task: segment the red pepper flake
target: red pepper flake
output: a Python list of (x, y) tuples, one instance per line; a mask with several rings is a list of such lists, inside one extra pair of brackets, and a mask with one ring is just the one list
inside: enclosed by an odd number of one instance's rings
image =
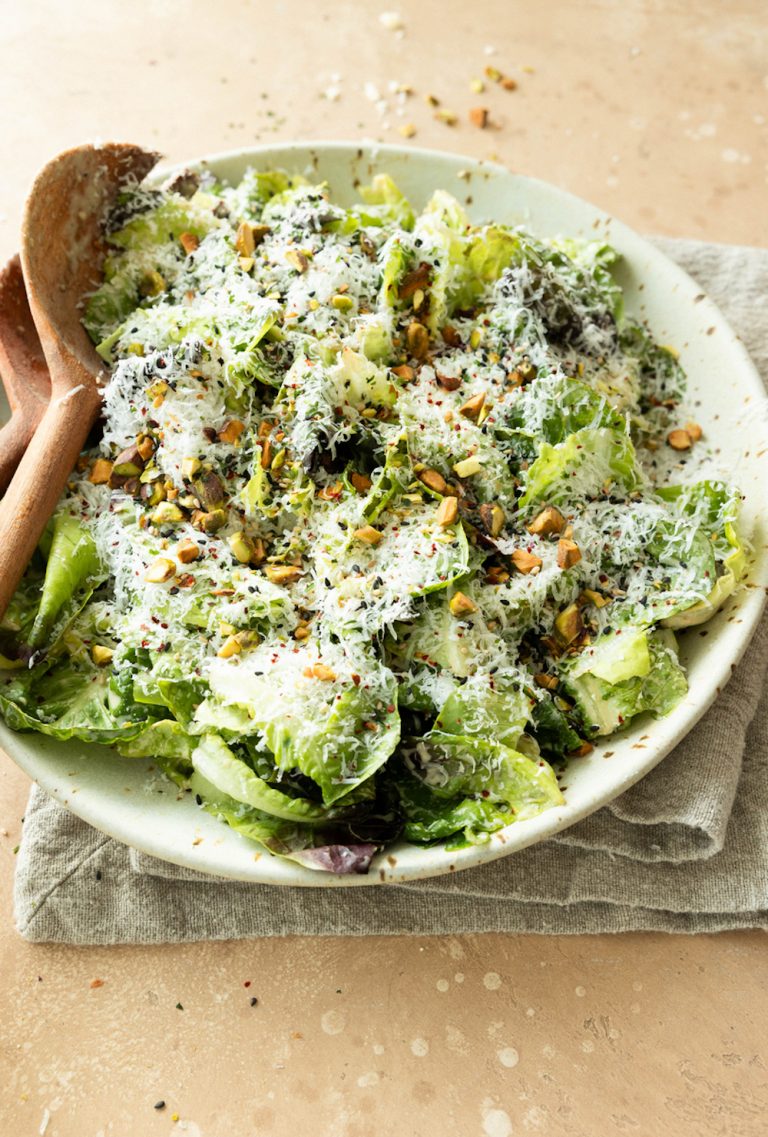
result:
[(252, 981), (248, 980), (244, 981), (243, 986), (246, 988), (250, 987)]
[(90, 980), (90, 988), (94, 989), (102, 987), (104, 984), (104, 980), (97, 978)]

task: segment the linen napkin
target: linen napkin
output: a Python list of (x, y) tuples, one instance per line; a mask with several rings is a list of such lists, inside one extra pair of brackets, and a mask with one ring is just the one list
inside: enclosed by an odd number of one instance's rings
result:
[[(768, 692), (763, 692), (768, 656), (768, 617), (764, 619), (732, 680), (705, 717), (656, 769), (617, 800), (556, 837), (486, 866), (420, 882), (343, 890), (287, 888), (224, 881), (137, 853), (96, 831), (34, 786), (28, 803), (15, 880), (15, 913), (18, 931), (29, 940), (75, 943), (146, 943), (284, 935), (450, 934), (495, 931), (563, 934), (649, 930), (707, 932), (746, 927), (768, 927)], [(690, 272), (721, 307), (768, 381), (768, 251), (658, 238), (657, 245)]]

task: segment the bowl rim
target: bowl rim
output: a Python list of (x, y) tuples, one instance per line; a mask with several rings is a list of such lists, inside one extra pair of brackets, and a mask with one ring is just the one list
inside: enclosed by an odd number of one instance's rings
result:
[[(74, 793), (72, 785), (61, 781), (61, 773), (48, 765), (40, 735), (13, 733), (0, 719), (0, 746), (42, 788), (92, 826), (147, 855), (209, 875), (261, 883), (308, 887), (344, 887), (406, 882), (448, 874), (489, 863), (558, 834), (610, 802), (648, 774), (684, 738), (714, 702), (746, 650), (763, 612), (768, 588), (768, 559), (765, 543), (756, 543), (748, 580), (738, 594), (740, 634), (729, 650), (715, 653), (713, 641), (707, 681), (697, 684), (695, 703), (680, 704), (668, 717), (652, 722), (658, 742), (640, 753), (620, 777), (610, 778), (582, 804), (557, 806), (526, 821), (516, 822), (493, 835), (487, 843), (449, 851), (442, 845), (422, 847), (401, 842), (377, 854), (367, 875), (336, 875), (307, 869), (267, 853), (253, 855), (253, 842), (246, 842), (250, 855), (232, 871), (225, 858), (206, 859), (196, 848), (169, 848), (164, 831), (138, 830), (131, 814), (104, 819), (100, 794)], [(648, 274), (662, 272), (684, 293), (700, 289), (689, 274), (644, 237), (583, 198), (540, 179), (512, 172), (501, 164), (448, 151), (388, 144), (307, 140), (232, 149), (157, 168), (148, 180), (155, 184), (183, 169), (219, 168), (229, 163), (281, 164), (307, 167), (306, 155), (359, 160), (386, 170), (388, 159), (453, 166), (489, 178), (510, 179), (529, 193), (546, 194), (574, 210), (586, 210), (610, 231), (610, 238), (630, 257), (644, 257)], [(742, 342), (708, 295), (698, 305), (725, 340), (739, 370), (741, 387), (750, 389), (752, 396), (767, 404), (765, 387)], [(768, 460), (761, 481), (768, 498)], [(29, 739), (42, 754), (30, 751)], [(71, 747), (71, 742), (56, 745)]]

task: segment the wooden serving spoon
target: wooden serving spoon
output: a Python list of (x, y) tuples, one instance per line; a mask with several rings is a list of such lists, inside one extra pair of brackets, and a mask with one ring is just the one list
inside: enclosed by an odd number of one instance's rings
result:
[(119, 188), (129, 181), (142, 181), (159, 157), (131, 144), (111, 144), (79, 146), (56, 157), (39, 173), (27, 201), (22, 228), (21, 262), (30, 308), (51, 376), (51, 399), (34, 436), (0, 505), (0, 619), (5, 611), (64, 488), (101, 406), (100, 382), (105, 377), (104, 366), (81, 323), (81, 299), (99, 284), (106, 247), (105, 220)]
[(0, 430), (0, 496), (7, 487), (42, 417), (50, 397), (51, 387), (49, 371), (28, 303), (21, 267), (20, 258), (16, 254), (0, 272), (0, 376), (6, 391), (12, 417)]

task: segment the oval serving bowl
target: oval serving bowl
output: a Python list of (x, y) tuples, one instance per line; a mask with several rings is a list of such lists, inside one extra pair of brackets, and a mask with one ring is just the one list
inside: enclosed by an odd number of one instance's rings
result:
[[(657, 341), (676, 347), (688, 376), (688, 397), (707, 439), (715, 439), (725, 473), (744, 493), (744, 523), (756, 553), (745, 585), (706, 626), (706, 637), (695, 628), (680, 636), (681, 658), (688, 671), (689, 693), (672, 713), (659, 721), (643, 715), (626, 733), (600, 741), (591, 755), (570, 763), (564, 805), (495, 833), (486, 844), (451, 851), (399, 843), (376, 856), (366, 876), (341, 876), (310, 870), (264, 852), (204, 812), (144, 760), (124, 759), (105, 747), (12, 732), (0, 720), (0, 746), (41, 787), (91, 825), (150, 856), (230, 879), (294, 886), (345, 887), (399, 882), (434, 876), (486, 863), (551, 837), (617, 797), (646, 774), (671, 751), (709, 707), (731, 674), (760, 618), (768, 584), (768, 557), (760, 504), (768, 498), (768, 404), (760, 377), (724, 317), (685, 272), (637, 234), (590, 204), (555, 187), (490, 164), (447, 153), (385, 146), (365, 148), (351, 143), (297, 143), (230, 152), (190, 164), (208, 167), (225, 180), (237, 181), (249, 165), (261, 170), (278, 166), (328, 183), (342, 204), (355, 200), (355, 187), (379, 171), (389, 172), (418, 209), (437, 188), (447, 189), (464, 203), (474, 222), (492, 221), (523, 225), (539, 236), (563, 235), (608, 241), (624, 256), (618, 272), (629, 312), (647, 321)], [(166, 169), (152, 179), (161, 181), (171, 172)]]

